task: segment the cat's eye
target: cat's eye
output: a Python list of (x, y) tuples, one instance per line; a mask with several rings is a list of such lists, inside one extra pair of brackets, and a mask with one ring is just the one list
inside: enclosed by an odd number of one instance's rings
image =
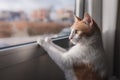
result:
[(82, 22), (87, 25), (88, 25), (88, 23), (84, 21)]
[(77, 30), (73, 31), (76, 33), (79, 31)]

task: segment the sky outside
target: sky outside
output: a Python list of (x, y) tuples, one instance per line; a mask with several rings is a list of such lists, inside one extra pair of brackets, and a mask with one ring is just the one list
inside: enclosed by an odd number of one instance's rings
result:
[(27, 12), (28, 12), (34, 9), (39, 8), (48, 8), (53, 5), (54, 5), (54, 8), (69, 8), (74, 9), (74, 6), (75, 0), (0, 0), (0, 10), (9, 10), (16, 11), (23, 10)]

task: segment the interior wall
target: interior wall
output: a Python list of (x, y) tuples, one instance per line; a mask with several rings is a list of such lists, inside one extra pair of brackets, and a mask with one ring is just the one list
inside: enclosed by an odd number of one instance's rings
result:
[(118, 4), (118, 0), (103, 0), (103, 4), (102, 2), (103, 6), (103, 10), (102, 17), (103, 15), (102, 20), (102, 32), (104, 47), (108, 57), (109, 63), (109, 68), (108, 71), (109, 69), (109, 74), (112, 75), (113, 73), (113, 63), (114, 49), (115, 35), (116, 26), (117, 20), (117, 14)]

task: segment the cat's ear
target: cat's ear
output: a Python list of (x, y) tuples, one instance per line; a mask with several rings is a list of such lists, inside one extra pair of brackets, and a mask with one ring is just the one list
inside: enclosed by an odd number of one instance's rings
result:
[(75, 15), (74, 16), (74, 21), (76, 22), (81, 21), (81, 19)]
[(85, 13), (84, 16), (83, 20), (86, 24), (90, 25), (91, 28), (93, 25), (93, 18), (92, 20), (91, 15), (90, 17), (88, 13)]

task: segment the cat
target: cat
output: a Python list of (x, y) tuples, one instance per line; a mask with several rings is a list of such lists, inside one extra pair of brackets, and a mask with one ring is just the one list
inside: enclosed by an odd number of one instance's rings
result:
[(78, 18), (80, 17), (75, 16), (74, 18), (74, 22), (72, 26), (71, 27), (71, 32), (69, 37), (70, 41), (76, 46), (74, 46), (68, 50), (65, 49), (60, 47), (53, 43), (51, 39), (49, 37), (42, 39), (44, 38), (39, 39), (38, 41), (39, 45), (43, 47), (48, 53), (48, 54), (52, 59), (60, 68), (64, 73), (65, 75), (66, 80), (107, 80), (107, 62), (105, 53), (103, 47), (102, 43), (101, 34), (99, 29), (96, 23), (95, 22), (88, 13), (85, 13), (83, 19)]

